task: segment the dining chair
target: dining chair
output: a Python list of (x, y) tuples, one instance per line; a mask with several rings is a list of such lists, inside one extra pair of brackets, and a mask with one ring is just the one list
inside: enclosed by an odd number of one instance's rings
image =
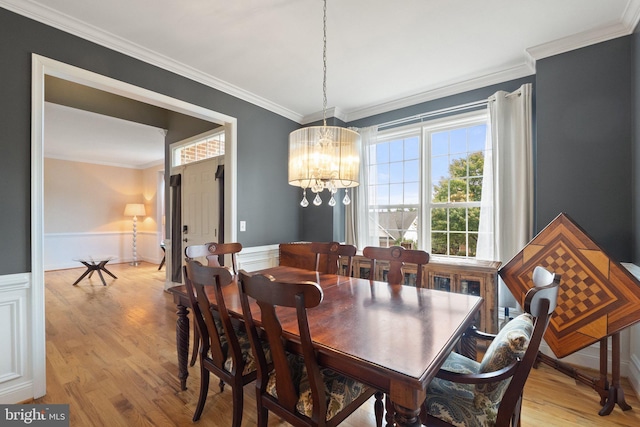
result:
[[(339, 274), (340, 270), (340, 262), (341, 258), (346, 259), (346, 275), (351, 277), (352, 273), (353, 258), (356, 254), (357, 248), (353, 245), (341, 244), (337, 242), (312, 242), (310, 250), (315, 256), (315, 270), (321, 272), (332, 274)], [(325, 261), (323, 270), (320, 267), (322, 257)]]
[[(258, 410), (258, 427), (266, 427), (268, 422), (268, 411), (272, 412), (294, 426), (303, 427), (336, 426), (377, 392), (373, 389), (359, 382), (320, 365), (310, 335), (307, 312), (320, 304), (323, 298), (323, 291), (316, 282), (289, 283), (277, 281), (271, 276), (249, 274), (240, 270), (238, 283), (243, 315), (257, 364), (256, 398)], [(296, 319), (301, 341), (301, 354), (289, 353), (280, 319), (283, 317)], [(271, 351), (274, 369), (270, 371), (258, 335), (258, 331), (248, 297), (255, 299), (259, 308), (262, 329), (266, 335)], [(376, 403), (376, 422), (379, 427), (382, 422), (382, 407)]]
[(472, 327), (467, 333), (477, 339), (492, 341), (480, 362), (455, 352), (450, 354), (436, 376), (430, 383), (427, 390), (427, 397), (422, 407), (421, 419), (423, 424), (431, 426), (454, 426), (475, 427), (482, 426), (511, 427), (520, 426), (520, 419), (523, 389), (531, 369), (536, 361), (540, 344), (556, 305), (561, 276), (552, 273), (539, 266), (534, 269), (532, 276), (533, 287), (526, 293), (523, 304), (524, 312), (506, 324), (497, 335), (483, 333)]
[[(242, 250), (242, 245), (239, 243), (217, 243), (213, 242), (200, 245), (193, 245), (185, 247), (185, 259), (206, 258), (208, 266), (220, 266), (224, 265), (224, 255), (228, 254), (231, 255), (232, 269), (233, 273), (237, 275), (237, 258), (236, 254)], [(220, 262), (221, 256), (222, 258), (222, 262)]]
[[(218, 267), (224, 265), (224, 255), (229, 254), (231, 258), (233, 274), (237, 274), (237, 259), (236, 254), (242, 250), (242, 245), (236, 242), (230, 243), (220, 243), (212, 242), (199, 245), (193, 245), (185, 247), (185, 261), (198, 258), (207, 260), (207, 265)], [(193, 345), (190, 366), (194, 366), (197, 359), (200, 340), (199, 337), (199, 331), (196, 326), (193, 330)], [(220, 386), (223, 390), (223, 383), (221, 379)]]
[[(386, 277), (386, 281), (391, 285), (400, 285), (405, 283), (405, 278), (403, 268), (406, 263), (416, 264), (417, 268), (416, 275), (416, 288), (422, 287), (423, 266), (429, 262), (429, 255), (426, 251), (418, 250), (410, 250), (400, 246), (384, 247), (378, 247), (368, 246), (363, 249), (363, 256), (371, 260), (369, 276), (370, 280), (384, 280), (377, 272), (378, 261), (384, 261), (388, 262), (389, 266)], [(395, 410), (388, 394), (385, 399), (386, 413), (386, 417), (388, 424), (392, 424), (394, 416)]]
[[(221, 379), (221, 393), (223, 390), (222, 385), (227, 382), (232, 388), (233, 412), (232, 427), (240, 427), (243, 413), (243, 386), (256, 379), (257, 372), (254, 358), (246, 332), (233, 325), (224, 301), (222, 288), (235, 282), (228, 268), (204, 266), (195, 260), (188, 260), (183, 268), (187, 293), (190, 299), (195, 320), (200, 333), (201, 341), (199, 353), (201, 376), (199, 398), (193, 418), (194, 422), (200, 419), (208, 395), (210, 372)], [(206, 292), (205, 288), (212, 288), (215, 295), (216, 307), (212, 306)]]
[(423, 266), (429, 262), (429, 254), (421, 250), (409, 250), (400, 246), (384, 247), (376, 247), (368, 246), (363, 249), (363, 256), (371, 260), (370, 279), (375, 279), (382, 280), (382, 278), (376, 277), (376, 271), (377, 261), (387, 261), (389, 264), (386, 281), (391, 285), (404, 284), (405, 280), (403, 269), (405, 263), (417, 264), (416, 285), (418, 288), (422, 287)]

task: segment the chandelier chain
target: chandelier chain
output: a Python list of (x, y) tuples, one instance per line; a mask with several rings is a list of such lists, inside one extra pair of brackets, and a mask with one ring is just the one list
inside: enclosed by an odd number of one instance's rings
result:
[(327, 0), (324, 0), (323, 13), (323, 126), (326, 127), (327, 125), (326, 120), (327, 98), (327, 47)]

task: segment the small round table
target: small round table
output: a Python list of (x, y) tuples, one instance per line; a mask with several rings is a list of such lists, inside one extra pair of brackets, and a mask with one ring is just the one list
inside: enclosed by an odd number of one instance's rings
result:
[(118, 257), (112, 256), (88, 256), (86, 257), (82, 257), (74, 258), (73, 260), (81, 263), (86, 266), (87, 270), (73, 283), (73, 287), (83, 279), (87, 274), (90, 279), (94, 271), (97, 271), (104, 286), (106, 286), (105, 280), (102, 274), (102, 270), (108, 274), (115, 279), (118, 279), (115, 275), (106, 269), (105, 266), (108, 262), (116, 259)]

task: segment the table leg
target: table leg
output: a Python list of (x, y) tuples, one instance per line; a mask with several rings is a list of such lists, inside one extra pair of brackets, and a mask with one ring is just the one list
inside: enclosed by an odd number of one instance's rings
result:
[(180, 380), (181, 386), (181, 390), (187, 390), (186, 383), (188, 376), (188, 371), (187, 366), (189, 358), (188, 357), (189, 335), (189, 327), (188, 308), (183, 305), (177, 305), (176, 339), (178, 360), (178, 377)]
[(400, 405), (394, 404), (395, 413), (394, 417), (395, 421), (397, 427), (403, 426), (410, 427), (421, 427), (422, 425), (419, 416), (420, 412), (420, 408), (414, 410), (412, 409), (406, 408)]
[(91, 273), (92, 272), (91, 267), (87, 265), (87, 272), (86, 270), (83, 274), (82, 272), (82, 276), (78, 277), (78, 280), (74, 281), (72, 286), (73, 286), (77, 285), (80, 281), (81, 280), (85, 278), (87, 274)]
[(393, 407), (395, 426), (400, 427), (418, 427), (422, 425), (420, 418), (421, 407), (426, 398), (426, 390), (408, 388), (403, 384), (391, 381), (390, 388), (388, 395), (390, 397)]
[(118, 279), (114, 274), (109, 271), (105, 267), (109, 260), (104, 260), (97, 263), (95, 262), (79, 261), (88, 269), (72, 284), (75, 285), (81, 281), (85, 277), (88, 275), (88, 278), (91, 278), (94, 272), (97, 271), (104, 286), (106, 286), (106, 282), (101, 272), (101, 270), (105, 272), (115, 279)]
[(103, 271), (112, 277), (112, 278), (117, 279), (117, 277), (112, 273), (108, 270), (106, 269), (106, 265), (108, 261), (104, 261), (100, 263), (99, 268), (99, 269)]
[(97, 269), (98, 273), (99, 276), (103, 284), (103, 286), (106, 286), (106, 282), (104, 278), (100, 269)]
[[(612, 379), (611, 384), (608, 388), (608, 395), (605, 402), (600, 401), (603, 407), (599, 412), (599, 415), (604, 416), (609, 415), (612, 411), (617, 403), (624, 412), (633, 408), (625, 402), (624, 391), (620, 384), (620, 333), (616, 333), (612, 335)], [(606, 349), (607, 340), (605, 337), (600, 343), (601, 348), (604, 347), (605, 370), (603, 375), (602, 373), (602, 362), (603, 356), (601, 350), (601, 375), (606, 376)]]

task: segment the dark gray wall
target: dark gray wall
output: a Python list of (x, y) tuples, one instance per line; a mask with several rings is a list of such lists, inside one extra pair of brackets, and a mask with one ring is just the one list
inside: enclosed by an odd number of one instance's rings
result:
[(537, 230), (541, 229), (561, 212), (565, 212), (573, 219), (612, 257), (618, 261), (632, 261), (632, 221), (632, 91), (631, 87), (632, 37), (628, 36), (541, 60), (537, 64), (537, 168), (536, 175), (537, 193), (536, 202)]
[[(638, 54), (632, 50), (634, 35), (621, 38), (541, 60), (537, 64), (536, 76), (507, 82), (350, 122), (349, 126), (364, 127), (487, 98), (498, 90), (512, 91), (525, 82), (534, 82), (534, 114), (535, 228), (536, 234), (561, 212), (566, 212), (614, 259), (621, 261), (640, 259), (640, 255), (633, 251), (634, 227), (636, 220), (631, 207), (639, 204), (636, 212), (640, 212), (640, 189), (633, 193), (632, 187), (633, 177), (640, 181), (640, 171), (635, 176), (632, 161), (633, 131), (640, 142), (640, 130), (632, 117), (632, 65)], [(636, 231), (637, 244), (640, 249), (640, 231)], [(633, 75), (638, 86), (640, 77), (636, 71)], [(636, 99), (640, 99), (640, 89), (636, 88)]]
[[(330, 215), (326, 210), (304, 211), (298, 206), (302, 191), (287, 184), (287, 135), (299, 126), (290, 120), (211, 88), (20, 16), (0, 8), (0, 144), (2, 151), (0, 166), (4, 178), (0, 183), (0, 218), (0, 230), (7, 244), (0, 251), (0, 275), (31, 271), (30, 200), (30, 143), (31, 53), (35, 53), (238, 118), (238, 220), (247, 221), (247, 231), (238, 234), (241, 244), (251, 246), (298, 240), (342, 240), (344, 235), (341, 206)], [(640, 197), (638, 187), (632, 191), (633, 178), (638, 179), (632, 160), (632, 138), (640, 142), (640, 131), (632, 118), (632, 101), (640, 99), (637, 71), (632, 77), (632, 66), (638, 58), (637, 34), (538, 61), (537, 75), (463, 93), (351, 122), (348, 126), (363, 127), (486, 98), (499, 90), (513, 91), (525, 82), (535, 82), (536, 138), (536, 229), (540, 230), (561, 211), (567, 212), (612, 256), (621, 261), (636, 259), (633, 255), (634, 226), (638, 220), (631, 213)], [(640, 231), (636, 231), (635, 240), (640, 242)]]
[(206, 86), (34, 21), (0, 8), (0, 118), (0, 145), (2, 149), (0, 168), (4, 177), (0, 183), (0, 218), (0, 233), (6, 243), (0, 251), (0, 275), (31, 271), (30, 199), (31, 177), (31, 54), (35, 53), (150, 90), (238, 118), (238, 219), (247, 221), (247, 232), (238, 233), (238, 239), (244, 246), (252, 246), (299, 240), (300, 220), (298, 191), (287, 184), (286, 164), (288, 145), (288, 134), (300, 126), (290, 120)]

